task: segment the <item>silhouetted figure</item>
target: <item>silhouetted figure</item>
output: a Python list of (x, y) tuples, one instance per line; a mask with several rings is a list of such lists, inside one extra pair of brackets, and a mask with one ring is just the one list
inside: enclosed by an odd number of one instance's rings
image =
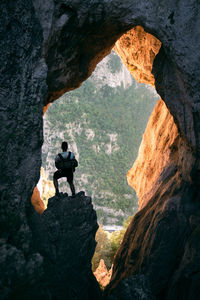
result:
[(68, 143), (64, 141), (61, 146), (63, 152), (62, 153), (58, 153), (55, 158), (55, 165), (58, 170), (54, 173), (53, 180), (56, 192), (56, 195), (59, 195), (58, 180), (59, 179), (63, 177), (66, 177), (70, 187), (72, 195), (73, 197), (75, 194), (75, 188), (73, 182), (73, 173), (78, 165), (78, 163), (73, 152), (67, 151), (68, 149)]

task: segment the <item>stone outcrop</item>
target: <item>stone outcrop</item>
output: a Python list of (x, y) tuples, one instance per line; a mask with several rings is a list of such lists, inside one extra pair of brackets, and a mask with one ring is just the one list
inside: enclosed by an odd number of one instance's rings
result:
[[(40, 174), (40, 179), (37, 185), (38, 189), (40, 193), (40, 196), (46, 207), (48, 203), (48, 199), (54, 196), (55, 194), (55, 189), (53, 181), (48, 179), (48, 177), (43, 167), (41, 167)], [(54, 173), (55, 169), (52, 171), (52, 175)], [(53, 161), (52, 165), (54, 163)]]
[[(29, 214), (29, 224), (32, 235), (32, 251), (38, 254), (33, 258), (38, 261), (37, 272), (35, 272), (35, 261), (31, 259), (26, 270), (22, 264), (22, 257), (13, 252), (14, 250), (2, 248), (1, 254), (9, 251), (10, 256), (8, 258), (12, 259), (13, 255), (15, 254), (19, 261), (11, 261), (13, 273), (4, 266), (5, 274), (7, 277), (8, 282), (1, 291), (1, 296), (6, 299), (84, 299), (82, 300), (91, 299), (93, 294), (96, 300), (102, 295), (97, 282), (91, 270), (91, 260), (94, 253), (96, 243), (95, 240), (95, 235), (98, 228), (96, 214), (92, 206), (90, 197), (86, 197), (82, 191), (74, 197), (70, 197), (66, 194), (62, 194), (58, 197), (50, 198), (47, 209), (40, 215), (32, 208)], [(16, 276), (12, 289), (8, 286), (12, 276)], [(25, 278), (24, 276), (25, 270), (27, 273)], [(21, 272), (22, 278), (18, 277)], [(19, 279), (23, 280), (22, 283)]]
[[(193, 278), (193, 273), (188, 270), (194, 267), (194, 263), (197, 267), (197, 278), (199, 278), (198, 259), (198, 255), (193, 255), (199, 248), (197, 240), (199, 222), (198, 197), (199, 199), (198, 185), (192, 180), (191, 173), (191, 166), (195, 161), (195, 156), (180, 135), (172, 117), (163, 101), (159, 100), (148, 122), (139, 151), (138, 157), (127, 175), (129, 183), (135, 188), (139, 198), (140, 210), (133, 219), (126, 232), (122, 244), (119, 249), (115, 259), (111, 281), (107, 291), (114, 289), (122, 279), (144, 273), (153, 295), (160, 299), (178, 299), (179, 293), (183, 293), (179, 289), (184, 287), (184, 294), (190, 293), (194, 295), (197, 289), (197, 279)], [(183, 283), (188, 280), (194, 283), (186, 287)], [(188, 255), (194, 258), (188, 263)], [(191, 194), (193, 197), (193, 201), (189, 201)], [(185, 274), (181, 271), (185, 265)], [(179, 275), (177, 268), (181, 270)], [(173, 285), (173, 293), (171, 290)], [(176, 281), (174, 284), (174, 277)], [(165, 293), (167, 289), (167, 296)]]
[[(65, 92), (77, 87), (90, 75), (99, 61), (107, 54), (122, 35), (136, 26), (142, 26), (145, 31), (159, 39), (162, 45), (154, 60), (152, 72), (155, 78), (155, 86), (176, 124), (178, 136), (162, 156), (162, 151), (155, 151), (155, 165), (151, 164), (155, 169), (161, 160), (166, 158), (168, 162), (159, 173), (153, 168), (152, 173), (158, 173), (148, 197), (144, 191), (140, 190), (142, 208), (135, 217), (129, 227), (115, 261), (112, 280), (109, 291), (115, 293), (113, 288), (120, 289), (120, 281), (125, 280), (127, 288), (135, 282), (124, 278), (144, 274), (146, 282), (157, 299), (178, 299), (180, 294), (185, 299), (198, 299), (199, 293), (199, 196), (200, 114), (200, 68), (199, 1), (155, 1), (106, 0), (98, 1), (64, 0), (60, 1), (50, 0), (28, 0), (8, 1), (2, 0), (0, 6), (0, 66), (1, 72), (0, 81), (1, 123), (0, 144), (1, 170), (0, 235), (0, 248), (1, 266), (0, 281), (1, 297), (14, 299), (21, 294), (23, 298), (27, 299), (26, 291), (35, 300), (41, 283), (47, 274), (51, 275), (49, 280), (52, 284), (52, 292), (48, 286), (41, 297), (51, 298), (51, 293), (57, 295), (52, 279), (63, 282), (63, 274), (51, 272), (59, 269), (55, 259), (63, 245), (50, 238), (45, 240), (45, 251), (41, 244), (35, 245), (35, 239), (39, 232), (39, 218), (49, 218), (48, 224), (53, 224), (54, 216), (50, 211), (50, 206), (43, 214), (33, 218), (30, 198), (39, 179), (41, 160), (42, 132), (42, 119), (43, 107), (56, 99)], [(77, 278), (72, 277), (71, 285), (81, 285), (82, 272), (76, 272)], [(59, 257), (63, 270), (67, 270), (68, 258)], [(59, 221), (53, 231), (52, 236), (59, 240)], [(82, 289), (74, 291), (78, 300), (82, 298)], [(75, 266), (79, 271), (78, 258), (84, 264), (84, 258), (78, 256)], [(88, 270), (83, 276), (88, 276), (89, 283), (93, 280)], [(169, 141), (173, 141), (174, 129), (169, 134)], [(57, 221), (64, 211), (57, 210)], [(49, 271), (48, 266), (52, 266), (51, 259), (56, 266)], [(144, 187), (151, 188), (145, 178)], [(84, 237), (87, 247), (91, 249), (87, 242), (88, 238)], [(85, 280), (85, 293), (89, 287)], [(160, 142), (157, 136), (155, 142)], [(121, 43), (120, 48), (126, 47)]]
[(33, 243), (32, 247), (41, 254), (44, 260), (43, 267), (43, 277), (39, 293), (40, 298), (43, 291), (46, 295), (50, 294), (52, 298), (59, 299), (84, 299), (82, 300), (92, 299), (93, 296), (98, 299), (101, 295), (100, 289), (94, 276), (91, 270), (91, 260), (94, 253), (96, 244), (95, 239), (95, 235), (98, 228), (96, 214), (93, 208), (90, 197), (86, 197), (83, 192), (79, 192), (75, 198), (61, 193), (59, 197), (54, 197), (49, 199), (48, 206), (42, 215), (38, 215), (34, 210), (28, 219), (33, 236)]
[(101, 259), (97, 268), (94, 273), (94, 275), (101, 286), (103, 287), (107, 286), (110, 281), (111, 276), (112, 272), (112, 267), (109, 271), (107, 268), (103, 259)]
[(137, 81), (143, 83), (154, 85), (155, 81), (154, 77), (152, 73), (152, 67), (154, 59), (158, 52), (161, 46), (161, 42), (157, 38), (152, 35), (148, 33), (140, 26), (136, 26), (123, 35), (121, 37), (115, 44), (114, 49), (130, 72)]
[[(132, 167), (127, 174), (128, 183), (134, 188), (136, 192), (139, 199), (139, 204), (140, 208), (144, 207), (147, 203), (149, 198), (153, 195), (156, 185), (159, 181), (160, 174), (171, 167), (172, 168), (176, 168), (180, 157), (179, 149), (180, 151), (180, 138), (176, 124), (175, 124), (172, 116), (163, 101), (159, 100), (152, 113), (150, 117), (139, 149), (138, 156)], [(188, 159), (190, 157), (187, 155)]]
[(155, 298), (152, 294), (147, 280), (145, 276), (143, 275), (137, 275), (121, 280), (119, 284), (113, 292), (112, 294), (106, 297), (106, 300), (133, 300), (155, 300)]
[(40, 193), (37, 187), (37, 185), (34, 189), (33, 193), (31, 197), (31, 203), (36, 211), (37, 212), (40, 214), (42, 214), (44, 212), (45, 208), (44, 202), (42, 200), (40, 196)]
[(54, 196), (55, 194), (55, 188), (53, 182), (53, 181), (48, 180), (48, 178), (43, 167), (41, 167), (40, 174), (40, 179), (37, 185), (33, 191), (33, 193), (31, 197), (31, 202), (35, 209), (38, 213), (42, 214), (46, 208), (48, 203), (48, 199)]

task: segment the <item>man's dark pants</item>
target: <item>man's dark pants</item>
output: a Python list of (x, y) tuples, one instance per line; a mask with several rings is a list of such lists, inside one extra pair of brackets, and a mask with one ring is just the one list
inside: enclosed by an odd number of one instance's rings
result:
[(54, 173), (53, 180), (56, 191), (56, 194), (59, 194), (58, 181), (58, 179), (65, 177), (67, 178), (67, 182), (68, 182), (73, 196), (74, 194), (75, 196), (75, 188), (73, 182), (73, 170), (71, 169), (63, 169), (61, 170), (62, 169), (58, 170)]

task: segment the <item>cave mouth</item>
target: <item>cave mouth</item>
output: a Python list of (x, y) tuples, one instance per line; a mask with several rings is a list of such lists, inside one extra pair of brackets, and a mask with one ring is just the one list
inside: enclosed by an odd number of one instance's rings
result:
[[(92, 198), (97, 197), (95, 193), (96, 187), (88, 189), (88, 180), (91, 181), (91, 173), (95, 174), (99, 166), (96, 162), (97, 158), (101, 157), (101, 153), (105, 152), (110, 159), (101, 158), (105, 165), (109, 167), (103, 175), (104, 181), (108, 182), (108, 186), (112, 186), (112, 180), (127, 185), (126, 175), (136, 157), (143, 132), (144, 132), (148, 117), (154, 106), (148, 100), (140, 99), (140, 88), (138, 82), (149, 84), (154, 86), (154, 78), (151, 72), (154, 58), (160, 47), (161, 43), (153, 36), (145, 32), (141, 26), (136, 26), (125, 34), (115, 43), (114, 52), (104, 58), (103, 62), (99, 63), (96, 69), (88, 80), (84, 82), (80, 88), (65, 94), (48, 109), (45, 106), (45, 110), (44, 120), (51, 118), (44, 123), (44, 135), (45, 141), (43, 147), (43, 164), (45, 168), (42, 169), (41, 176), (43, 182), (51, 192), (49, 194), (46, 190), (46, 196), (42, 198), (46, 203), (40, 208), (41, 201), (36, 201), (40, 197), (38, 189), (33, 197), (35, 200), (31, 202), (37, 204), (40, 213), (44, 210), (49, 196), (54, 195), (54, 188), (51, 181), (54, 170), (54, 160), (55, 154), (50, 143), (53, 143), (55, 149), (59, 151), (61, 142), (65, 139), (71, 142), (72, 150), (79, 156), (77, 146), (74, 142), (74, 135), (81, 135), (82, 127), (87, 123), (86, 116), (89, 111), (87, 107), (94, 106), (92, 112), (96, 121), (103, 114), (98, 124), (96, 133), (89, 127), (85, 129), (84, 137), (80, 143), (83, 144), (86, 139), (88, 142), (87, 146), (83, 151), (89, 156), (96, 152), (96, 157), (90, 165), (90, 170), (77, 169), (78, 177), (78, 181)], [(137, 199), (132, 189), (127, 186), (128, 192), (124, 192), (125, 198), (125, 203), (121, 209), (118, 198), (122, 198), (122, 193), (119, 194), (121, 185), (115, 184), (116, 195), (117, 201), (113, 198), (112, 191), (108, 191), (106, 197), (106, 203), (113, 203), (114, 208), (120, 210), (128, 210), (127, 208), (131, 206), (131, 198), (134, 198), (134, 215), (137, 205)], [(115, 127), (121, 127), (126, 129), (121, 134), (121, 145), (126, 145), (123, 149), (126, 155), (124, 160), (119, 154), (119, 146), (116, 141), (118, 135), (115, 131)], [(105, 194), (101, 193), (99, 189), (97, 204), (99, 211), (98, 216), (102, 223), (107, 223), (101, 219), (105, 212), (101, 209), (102, 201), (102, 197), (105, 198)], [(141, 102), (137, 113), (134, 107), (129, 109), (131, 105), (130, 99), (135, 97), (128, 91), (134, 86), (136, 92), (135, 103)], [(134, 127), (134, 135), (140, 136), (138, 138), (132, 137), (127, 128), (126, 120), (121, 120), (128, 117), (130, 125)], [(109, 171), (114, 169), (110, 161), (114, 152), (116, 160), (120, 166), (118, 170), (115, 169), (115, 173)], [(68, 115), (74, 116), (70, 120), (70, 124), (61, 125), (61, 119), (64, 123), (67, 116), (63, 116), (64, 111), (68, 111)], [(94, 105), (97, 97), (95, 88), (98, 90), (100, 101)], [(82, 110), (82, 115), (80, 115), (80, 104), (88, 102)], [(108, 188), (98, 181), (97, 186), (101, 186), (104, 191)], [(147, 89), (151, 95), (157, 97), (149, 86)], [(50, 131), (48, 127), (54, 117), (55, 121)], [(54, 132), (57, 126), (57, 135), (49, 135), (49, 131)], [(124, 98), (128, 99), (124, 105), (118, 102)], [(113, 115), (111, 106), (119, 108)], [(92, 146), (93, 153), (89, 155), (87, 149)], [(61, 189), (66, 183), (64, 179), (61, 179)], [(122, 137), (127, 135), (127, 140), (133, 140), (130, 144)], [(123, 219), (119, 217), (118, 224), (122, 225)], [(105, 126), (110, 126), (109, 132), (105, 132)], [(41, 179), (38, 186), (40, 191), (42, 190)], [(130, 75), (130, 72), (137, 79), (137, 83)], [(141, 125), (141, 120), (145, 119), (143, 113), (148, 115)], [(102, 71), (104, 65), (107, 69), (107, 73)], [(110, 218), (113, 211), (108, 211), (108, 214)], [(100, 139), (106, 134), (105, 141)], [(115, 104), (112, 98), (118, 98)], [(123, 178), (118, 176), (119, 173), (123, 174)], [(79, 123), (74, 120), (78, 116)], [(84, 99), (79, 100), (83, 93)], [(104, 144), (104, 149), (100, 149), (102, 144)], [(44, 169), (48, 170), (45, 176)], [(133, 124), (135, 118), (137, 125)], [(148, 95), (143, 95), (143, 98), (148, 97)], [(54, 113), (52, 113), (54, 107), (56, 107)], [(95, 143), (92, 145), (94, 139), (96, 139)], [(124, 96), (121, 90), (125, 91)], [(120, 104), (122, 112), (120, 114)], [(78, 127), (73, 128), (73, 124)], [(126, 111), (123, 106), (128, 108)], [(107, 180), (104, 179), (107, 174)], [(62, 105), (62, 109), (58, 108)], [(61, 130), (61, 127), (66, 128)], [(102, 107), (105, 108), (103, 112)]]
[[(154, 88), (155, 79), (151, 72), (153, 61), (160, 48), (161, 44), (156, 38), (145, 32), (142, 27), (136, 26), (121, 37), (115, 44), (113, 51), (100, 62), (90, 77), (78, 88), (64, 94), (56, 101), (45, 107), (44, 112), (44, 140), (42, 154), (42, 164), (40, 180), (32, 196), (32, 202), (37, 212), (42, 213), (46, 209), (49, 198), (55, 196), (55, 191), (52, 179), (55, 168), (54, 161), (56, 153), (61, 152), (60, 146), (63, 140), (68, 141), (70, 151), (74, 152), (79, 164), (74, 177), (76, 192), (83, 190), (88, 195), (92, 197), (93, 204), (97, 214), (97, 219), (100, 226), (96, 236), (98, 244), (92, 263), (94, 272), (102, 258), (105, 262), (106, 268), (110, 268), (113, 261), (110, 254), (108, 259), (102, 252), (113, 253), (113, 258), (122, 240), (127, 227), (132, 217), (138, 211), (138, 199), (133, 188), (137, 191), (130, 178), (130, 169), (137, 156), (142, 137), (146, 127), (148, 119), (154, 108), (159, 97)], [(71, 194), (65, 178), (59, 180), (59, 192)], [(110, 250), (104, 251), (108, 246)]]
[[(74, 152), (76, 157), (79, 162), (79, 166), (74, 174), (74, 180), (77, 192), (82, 190), (93, 199), (94, 207), (97, 213), (98, 221), (107, 229), (111, 228), (120, 229), (126, 219), (137, 211), (137, 207), (138, 200), (133, 189), (127, 183), (126, 175), (137, 155), (142, 135), (145, 129), (147, 121), (159, 97), (158, 97), (153, 88), (137, 83), (132, 77), (116, 53), (112, 52), (109, 56), (105, 57), (103, 61), (99, 63), (96, 69), (88, 80), (84, 82), (80, 88), (65, 94), (58, 100), (51, 105), (44, 116), (43, 168), (39, 187), (41, 191), (41, 182), (43, 182), (44, 189), (43, 198), (46, 202), (49, 197), (55, 194), (52, 179), (55, 168), (54, 159), (56, 154), (61, 151), (60, 146), (63, 140), (68, 141), (70, 151)], [(59, 180), (59, 188), (60, 192), (66, 192), (71, 195), (70, 190), (65, 178)]]
[[(92, 198), (92, 202), (97, 215), (99, 226), (96, 236), (97, 245), (92, 261), (92, 269), (98, 280), (98, 266), (108, 270), (111, 268), (115, 254), (123, 238), (125, 232), (133, 216), (138, 211), (138, 201), (135, 191), (127, 182), (126, 175), (136, 158), (143, 133), (150, 115), (159, 98), (152, 86), (136, 82), (115, 52), (111, 52), (111, 54), (105, 57), (97, 66), (95, 70), (88, 80), (84, 82), (80, 88), (65, 94), (59, 99), (50, 105), (44, 116), (44, 130), (43, 161), (41, 176), (38, 189), (42, 191), (41, 196), (47, 207), (48, 198), (55, 196), (55, 192), (52, 180), (53, 174), (56, 170), (54, 163), (55, 155), (61, 151), (60, 146), (63, 140), (68, 141), (70, 151), (74, 152), (79, 164), (74, 175), (74, 182), (77, 192), (82, 190)], [(59, 192), (71, 194), (68, 184), (64, 178), (59, 180)], [(109, 283), (105, 280), (104, 284)]]
[[(81, 87), (65, 94), (59, 98), (56, 102), (45, 108), (44, 123), (43, 164), (41, 171), (41, 177), (35, 197), (38, 206), (38, 212), (42, 213), (47, 206), (48, 198), (55, 194), (52, 178), (55, 171), (54, 162), (55, 155), (60, 151), (60, 146), (63, 140), (68, 140), (70, 150), (74, 152), (79, 162), (79, 167), (75, 174), (75, 181), (76, 191), (84, 190), (88, 195), (92, 196), (94, 207), (97, 212), (98, 222), (104, 225), (99, 230), (118, 231), (120, 236), (117, 242), (121, 242), (126, 229), (129, 222), (125, 221), (125, 228), (122, 227), (124, 221), (135, 214), (138, 208), (138, 200), (134, 191), (127, 183), (126, 176), (137, 156), (139, 145), (149, 117), (159, 97), (154, 88), (154, 77), (151, 72), (153, 61), (160, 47), (161, 43), (151, 35), (145, 32), (142, 27), (136, 26), (121, 37), (116, 43), (113, 51), (100, 62), (91, 76), (83, 83)], [(96, 252), (93, 259), (93, 271), (98, 267), (99, 259), (94, 262), (96, 255), (104, 259), (107, 268), (111, 268), (111, 262), (106, 262), (106, 258)], [(59, 180), (60, 191), (70, 193), (66, 179)], [(105, 248), (106, 237), (104, 232), (103, 248), (99, 238), (100, 249)], [(38, 198), (42, 199), (43, 207), (37, 202)], [(129, 57), (124, 49), (129, 49)], [(101, 175), (96, 171), (102, 168)], [(119, 138), (122, 145), (117, 144)], [(135, 132), (132, 136), (130, 131)], [(105, 165), (107, 170), (103, 171)]]

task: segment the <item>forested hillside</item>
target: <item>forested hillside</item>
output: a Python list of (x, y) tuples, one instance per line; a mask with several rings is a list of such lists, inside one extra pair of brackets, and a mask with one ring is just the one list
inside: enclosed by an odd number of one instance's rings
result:
[[(68, 141), (70, 150), (74, 152), (79, 162), (79, 166), (76, 171), (75, 176), (75, 184), (77, 191), (84, 190), (87, 194), (91, 196), (99, 218), (99, 222), (103, 224), (110, 224), (121, 225), (124, 219), (133, 214), (137, 206), (137, 201), (136, 196), (132, 188), (127, 185), (126, 174), (136, 158), (141, 139), (149, 116), (158, 98), (152, 89), (143, 84), (139, 84), (132, 79), (116, 54), (112, 53), (97, 66), (96, 70), (93, 74), (80, 88), (66, 94), (52, 104), (45, 115), (44, 128), (43, 165), (50, 179), (52, 179), (53, 173), (55, 171), (54, 162), (55, 155), (61, 151), (60, 145), (63, 140)], [(62, 186), (61, 191), (69, 191), (66, 181), (62, 179)]]

